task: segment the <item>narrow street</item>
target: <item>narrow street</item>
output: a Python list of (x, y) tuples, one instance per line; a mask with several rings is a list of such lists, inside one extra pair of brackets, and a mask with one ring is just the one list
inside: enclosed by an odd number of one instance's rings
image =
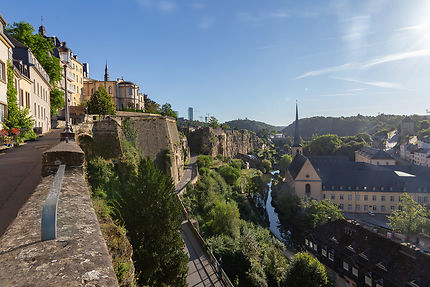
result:
[(60, 138), (60, 130), (54, 130), (32, 142), (28, 142), (21, 146), (0, 152), (0, 237), (15, 218), (19, 210), (31, 195), (41, 179), (41, 159), (42, 153), (58, 143)]

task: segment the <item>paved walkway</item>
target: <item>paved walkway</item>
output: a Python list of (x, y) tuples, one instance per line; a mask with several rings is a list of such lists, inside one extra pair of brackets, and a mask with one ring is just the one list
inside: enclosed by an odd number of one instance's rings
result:
[(0, 237), (15, 218), (19, 210), (32, 194), (36, 187), (40, 183), (41, 177), (41, 157), (42, 153), (59, 142), (60, 134), (60, 129), (46, 134), (33, 142), (29, 142), (19, 147), (0, 152)]
[[(187, 282), (189, 286), (195, 287), (216, 286), (225, 286), (218, 278), (216, 271), (211, 264), (205, 252), (194, 234), (188, 221), (184, 220), (182, 224), (183, 230), (181, 234), (185, 243), (185, 251), (189, 257)], [(176, 186), (176, 191), (179, 192), (197, 175), (197, 168), (196, 166), (197, 156), (192, 156), (181, 180)]]

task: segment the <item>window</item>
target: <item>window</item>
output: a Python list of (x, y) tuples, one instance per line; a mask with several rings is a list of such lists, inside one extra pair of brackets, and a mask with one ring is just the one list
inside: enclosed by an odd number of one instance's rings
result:
[(318, 249), (317, 244), (314, 244), (313, 247), (314, 250), (317, 251), (318, 251)]
[(395, 206), (392, 205), (390, 208), (391, 210), (395, 210)]
[(354, 267), (352, 267), (352, 274), (356, 277), (358, 277), (358, 269)]
[(333, 193), (331, 196), (331, 200), (335, 200), (335, 195)]
[(6, 107), (4, 104), (0, 104), (0, 122), (4, 122), (5, 117)]
[(394, 202), (394, 196), (390, 196), (390, 201), (393, 202)]
[(381, 207), (381, 211), (384, 212), (385, 210), (385, 206), (383, 204)]
[(326, 194), (323, 194), (323, 199), (326, 199)]
[(348, 194), (348, 200), (351, 201), (352, 199), (352, 195), (350, 194)]
[(111, 88), (110, 86), (108, 90), (109, 94), (112, 94)]
[(6, 76), (5, 63), (1, 61), (0, 62), (0, 80), (5, 81), (6, 81)]
[(372, 286), (372, 280), (370, 272), (369, 274), (366, 274), (365, 279), (365, 284), (369, 286)]
[(364, 211), (367, 211), (368, 209), (368, 205), (364, 205), (363, 207)]
[(307, 239), (305, 239), (305, 245), (308, 246), (309, 246), (309, 240)]
[(368, 195), (364, 195), (364, 200), (367, 201), (368, 199)]
[(381, 201), (385, 201), (385, 196), (381, 196)]
[(310, 184), (306, 184), (305, 189), (306, 196), (308, 196), (309, 197), (311, 193), (311, 188)]
[(23, 108), (24, 106), (24, 92), (21, 88), (20, 90), (20, 94), (19, 96), (20, 98), (19, 97), (20, 104)]
[(334, 250), (331, 250), (329, 253), (328, 258), (329, 256), (329, 260), (333, 262), (334, 260)]
[(348, 211), (352, 211), (352, 204), (348, 204)]
[(373, 205), (372, 209), (374, 210), (372, 211), (376, 211), (377, 209), (376, 205)]
[(322, 256), (327, 257), (327, 250), (323, 248), (322, 250), (321, 248), (321, 252)]
[(339, 206), (342, 211), (344, 208), (344, 204), (340, 204)]
[(349, 271), (349, 264), (344, 261), (343, 264), (343, 269), (347, 271)]
[(34, 103), (34, 116), (35, 118), (37, 116), (36, 109), (37, 111), (36, 107), (36, 103)]
[(133, 90), (130, 86), (129, 91), (129, 95), (133, 95)]
[(342, 194), (340, 194), (340, 200), (343, 200), (344, 199), (344, 195)]
[(359, 201), (360, 199), (360, 195), (356, 195), (355, 198), (356, 196), (356, 201)]
[(360, 205), (356, 205), (355, 208), (356, 211), (360, 211)]
[(373, 201), (376, 201), (376, 195), (373, 195), (372, 198)]

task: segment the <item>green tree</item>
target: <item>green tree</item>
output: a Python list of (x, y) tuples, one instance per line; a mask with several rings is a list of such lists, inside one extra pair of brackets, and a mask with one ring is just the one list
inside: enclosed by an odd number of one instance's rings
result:
[(341, 140), (340, 139), (337, 135), (329, 134), (328, 135), (324, 135), (316, 137), (314, 137), (310, 143), (305, 147), (308, 153), (314, 155), (335, 155), (337, 151), (341, 144)]
[(161, 113), (160, 106), (160, 105), (146, 96), (145, 95), (145, 100), (144, 98), (145, 104), (145, 112), (148, 113), (159, 114)]
[(222, 165), (218, 170), (218, 171), (220, 174), (225, 180), (229, 185), (234, 185), (239, 177), (240, 177), (240, 170), (231, 166), (227, 165)]
[(279, 168), (282, 173), (286, 173), (285, 172), (291, 163), (292, 161), (292, 157), (290, 155), (286, 154), (282, 156), (278, 163)]
[(212, 116), (208, 119), (209, 125), (210, 127), (215, 128), (219, 128), (220, 126), (220, 125), (217, 119), (213, 116)]
[(418, 233), (425, 227), (427, 223), (427, 219), (428, 211), (421, 205), (415, 201), (413, 199), (409, 194), (403, 193), (401, 196), (399, 205), (400, 209), (393, 211), (390, 216), (388, 216), (389, 221), (388, 225), (396, 231), (410, 235), (411, 234)]
[(199, 169), (204, 168), (210, 168), (212, 164), (213, 160), (213, 158), (211, 156), (207, 155), (199, 155), (197, 159), (197, 165)]
[(176, 114), (173, 110), (170, 104), (168, 103), (164, 103), (166, 104), (162, 105), (161, 110), (161, 114), (165, 116), (169, 116), (174, 118), (177, 119), (177, 115)]
[(239, 223), (239, 210), (237, 206), (236, 202), (232, 201), (229, 202), (224, 200), (217, 200), (214, 205), (209, 214), (209, 220), (205, 225), (212, 230), (212, 234), (217, 235), (223, 234), (233, 236), (238, 233)]
[(55, 115), (60, 108), (64, 107), (65, 101), (64, 96), (64, 92), (58, 89), (59, 88), (54, 88), (50, 93), (50, 105), (51, 115)]
[(323, 264), (307, 252), (300, 252), (295, 255), (289, 265), (287, 269), (286, 278), (281, 286), (296, 287), (301, 287), (305, 286), (310, 287), (319, 287), (330, 286), (330, 281), (325, 268)]
[(17, 139), (18, 142), (22, 141), (23, 139), (36, 138), (33, 129), (34, 122), (32, 119), (28, 108), (21, 109), (18, 107), (17, 94), (17, 90), (14, 85), (14, 72), (12, 64), (9, 61), (7, 64), (7, 79), (8, 77), (7, 89), (8, 115), (5, 121), (5, 126), (8, 130), (16, 128), (20, 131), (20, 133)]
[(112, 97), (107, 93), (106, 89), (102, 86), (100, 86), (97, 91), (93, 94), (88, 102), (88, 113), (91, 114), (107, 115), (116, 113), (115, 106), (115, 105), (112, 100)]
[(309, 217), (312, 222), (312, 227), (314, 228), (318, 226), (327, 222), (329, 217), (333, 220), (342, 219), (344, 218), (340, 209), (337, 205), (333, 203), (329, 200), (323, 200), (319, 201), (314, 200), (310, 201), (306, 201), (304, 205), (305, 212)]
[(182, 217), (180, 205), (176, 198), (174, 186), (170, 176), (157, 169), (152, 161), (148, 158), (142, 158), (138, 165), (137, 176), (131, 179), (118, 195), (118, 210), (127, 230), (131, 242), (134, 248), (133, 257), (139, 277), (139, 284), (154, 286), (187, 286), (186, 278), (187, 274), (187, 257), (183, 250), (184, 244), (180, 235)]
[(272, 165), (270, 161), (267, 159), (263, 159), (261, 162), (261, 169), (264, 173), (268, 173), (272, 169)]

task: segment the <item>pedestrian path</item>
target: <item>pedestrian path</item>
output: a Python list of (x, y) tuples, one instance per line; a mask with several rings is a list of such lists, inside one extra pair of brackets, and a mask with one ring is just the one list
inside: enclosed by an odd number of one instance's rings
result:
[[(182, 223), (182, 230), (181, 234), (185, 244), (184, 248), (189, 258), (188, 265), (188, 273), (187, 278), (188, 286), (196, 287), (217, 286), (224, 286), (223, 282), (219, 280), (217, 271), (210, 263), (208, 256), (196, 237), (193, 231), (190, 223), (185, 219)], [(176, 191), (177, 193), (183, 190), (187, 185), (197, 174), (197, 168), (196, 164), (197, 156), (192, 156), (187, 167), (185, 169), (184, 174), (180, 182), (176, 186)]]

